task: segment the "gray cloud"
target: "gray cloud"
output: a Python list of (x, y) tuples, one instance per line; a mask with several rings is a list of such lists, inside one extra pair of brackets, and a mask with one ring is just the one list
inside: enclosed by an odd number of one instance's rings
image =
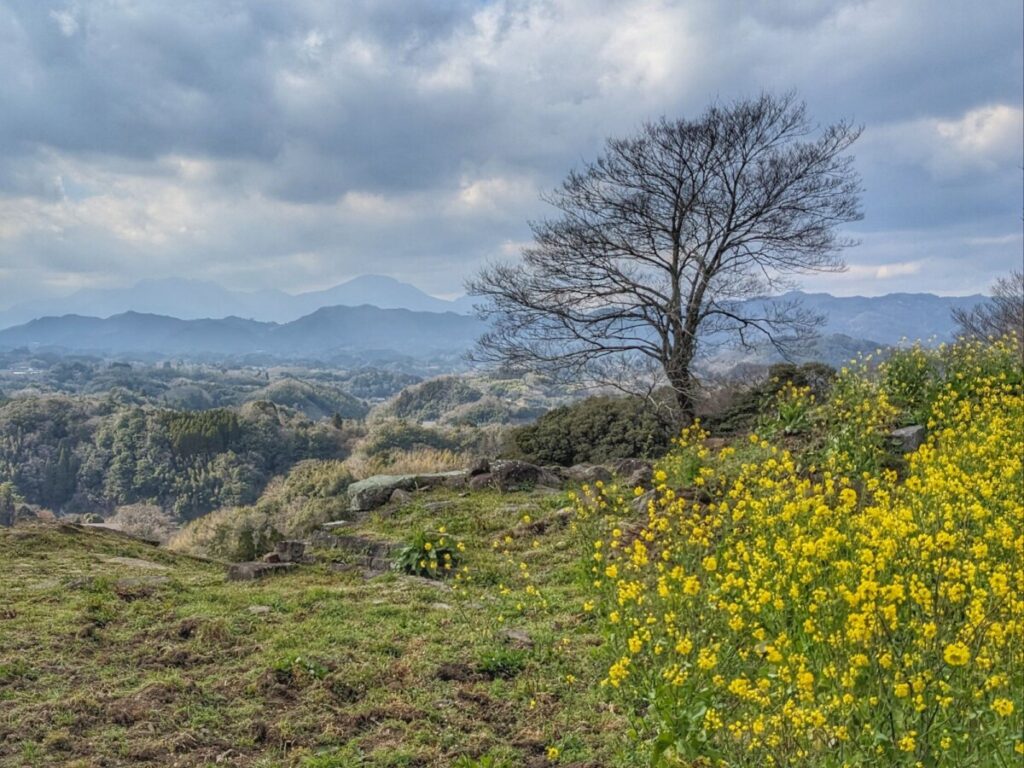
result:
[[(645, 119), (696, 113), (711, 100), (795, 87), (822, 123), (847, 116), (866, 125), (857, 153), (866, 188), (860, 247), (848, 253), (849, 274), (810, 282), (809, 287), (868, 294), (900, 290), (973, 291), (1020, 261), (1022, 13), (1018, 0), (992, 0), (983, 11), (967, 0), (935, 4), (922, 0), (656, 1), (512, 0), (493, 2), (209, 2), (0, 0), (0, 264), (0, 305), (88, 285), (123, 285), (147, 276), (186, 274), (249, 288), (314, 289), (363, 272), (391, 273), (438, 293), (457, 293), (462, 279), (486, 259), (512, 255), (529, 234), (526, 220), (545, 215), (537, 194), (598, 149), (605, 136), (631, 132)], [(983, 265), (965, 275), (964, 260)]]

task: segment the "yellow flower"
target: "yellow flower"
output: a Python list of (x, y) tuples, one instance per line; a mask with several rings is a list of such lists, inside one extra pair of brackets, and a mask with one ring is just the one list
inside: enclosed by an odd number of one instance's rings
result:
[(947, 664), (951, 666), (962, 666), (967, 664), (971, 660), (970, 652), (967, 646), (961, 642), (957, 642), (946, 646), (943, 653), (943, 657)]
[(557, 747), (553, 746), (549, 746), (547, 749), (547, 757), (548, 761), (552, 762), (556, 762), (560, 755), (560, 751)]
[(1002, 717), (1008, 717), (1014, 712), (1014, 704), (1010, 699), (1004, 698), (997, 698), (992, 702), (991, 709)]

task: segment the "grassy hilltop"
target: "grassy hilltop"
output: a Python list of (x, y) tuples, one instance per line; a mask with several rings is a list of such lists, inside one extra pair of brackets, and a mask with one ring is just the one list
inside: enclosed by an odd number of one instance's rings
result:
[[(431, 513), (418, 501), (399, 517), (369, 519), (356, 534), (400, 541), (412, 527), (444, 527), (465, 544), (470, 581), (444, 584), (387, 573), (366, 581), (358, 571), (334, 572), (325, 563), (256, 583), (227, 583), (224, 566), (178, 555), (102, 530), (47, 526), (0, 530), (0, 727), (0, 765), (333, 766), (447, 766), (464, 756), (493, 756), (495, 765), (544, 765), (549, 747), (558, 747), (570, 765), (629, 765), (624, 720), (587, 683), (602, 674), (595, 650), (601, 638), (578, 618), (581, 595), (579, 557), (564, 516), (556, 517), (562, 495), (484, 492), (463, 499), (450, 492), (430, 493), (429, 502), (451, 505)], [(548, 608), (521, 608), (522, 594), (502, 588), (519, 580), (519, 562), (527, 564)]]

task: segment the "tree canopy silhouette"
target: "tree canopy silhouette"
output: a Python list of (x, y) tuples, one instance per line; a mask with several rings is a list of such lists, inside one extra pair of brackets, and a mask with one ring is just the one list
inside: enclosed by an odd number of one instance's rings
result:
[(848, 151), (861, 129), (842, 121), (817, 130), (794, 94), (764, 96), (709, 108), (698, 118), (649, 122), (633, 137), (609, 140), (599, 158), (572, 173), (545, 200), (558, 211), (555, 217), (531, 224), (535, 240), (518, 262), (489, 265), (466, 285), (471, 294), (482, 298), (481, 313), (492, 327), (479, 341), (474, 357), (481, 361), (544, 372), (585, 384), (609, 384), (630, 391), (670, 385), (684, 421), (694, 418), (694, 361), (704, 346), (765, 341), (785, 351), (810, 337), (822, 319), (791, 301), (752, 301), (791, 288), (794, 275), (843, 270), (840, 251), (851, 243), (837, 232), (839, 226), (859, 219), (860, 182)]

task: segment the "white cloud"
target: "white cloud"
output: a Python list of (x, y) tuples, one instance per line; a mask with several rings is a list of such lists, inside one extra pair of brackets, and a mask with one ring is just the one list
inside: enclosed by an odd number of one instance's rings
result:
[(925, 169), (935, 180), (949, 180), (975, 173), (993, 173), (1020, 166), (1024, 159), (1022, 155), (1022, 137), (1024, 133), (1024, 110), (1019, 106), (1001, 103), (973, 108), (952, 119), (929, 117), (871, 129), (866, 137), (871, 150), (880, 157), (888, 156), (901, 162), (917, 165)]
[(870, 278), (874, 280), (883, 280), (919, 274), (925, 264), (921, 259), (916, 261), (896, 262), (876, 265), (851, 263), (845, 273), (839, 273), (844, 277), (859, 279)]
[(54, 21), (62, 35), (68, 38), (75, 36), (79, 29), (79, 22), (72, 10), (65, 10), (61, 11), (55, 10), (50, 10), (49, 14), (50, 18)]
[[(939, 14), (928, 0), (492, 0), (423, 4), (378, 0), (338, 4), (299, 0), (274, 6), (178, 1), (138, 0), (126, 4), (64, 0), (68, 4), (20, 3), (0, 16), (0, 134), (0, 271), (0, 305), (28, 297), (41, 286), (100, 280), (131, 282), (143, 276), (180, 273), (214, 276), (242, 287), (316, 287), (359, 272), (380, 271), (404, 277), (435, 293), (451, 292), (487, 257), (515, 258), (530, 236), (527, 221), (550, 214), (537, 196), (598, 152), (604, 137), (629, 134), (645, 119), (694, 115), (710, 101), (796, 87), (821, 123), (847, 116), (868, 127), (855, 151), (866, 178), (866, 244), (845, 254), (855, 268), (812, 285), (864, 291), (969, 287), (1020, 261), (1020, 239), (1002, 239), (1019, 224), (1022, 115), (1020, 0), (992, 0), (982, 15), (972, 0), (948, 0)], [(956, 259), (984, 261), (968, 276)]]

